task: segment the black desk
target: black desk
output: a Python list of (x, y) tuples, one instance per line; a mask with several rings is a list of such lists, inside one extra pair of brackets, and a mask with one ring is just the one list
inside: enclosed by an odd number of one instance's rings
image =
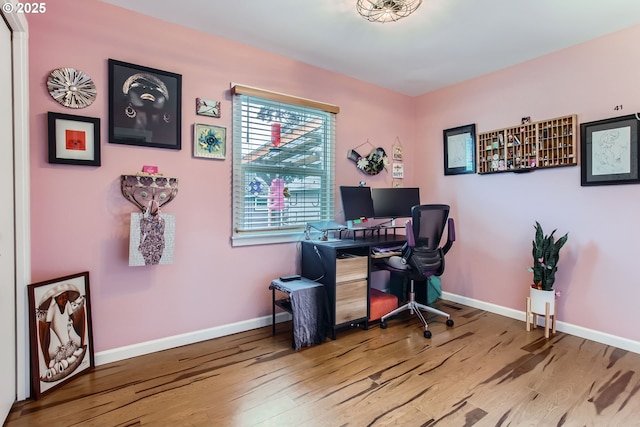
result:
[(370, 275), (372, 268), (372, 246), (394, 246), (401, 245), (407, 240), (403, 234), (396, 235), (378, 235), (371, 237), (349, 238), (336, 241), (329, 241), (307, 240), (302, 242), (301, 267), (301, 274), (324, 285), (328, 301), (329, 325), (332, 331), (332, 339), (336, 339), (336, 330), (341, 327), (352, 326), (359, 326), (367, 329), (370, 315), (369, 296)]

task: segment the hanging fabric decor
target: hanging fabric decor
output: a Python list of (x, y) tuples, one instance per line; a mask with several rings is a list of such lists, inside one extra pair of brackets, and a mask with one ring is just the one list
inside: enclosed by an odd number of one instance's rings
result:
[(269, 194), (267, 198), (268, 202), (268, 209), (272, 211), (281, 211), (285, 209), (285, 196), (286, 198), (285, 190), (288, 191), (285, 185), (284, 179), (280, 178), (274, 178), (269, 188)]
[[(355, 163), (358, 169), (369, 175), (376, 175), (387, 168), (386, 167), (389, 163), (387, 155), (384, 149), (380, 147), (375, 147), (367, 140), (366, 142), (350, 150), (347, 157)], [(370, 145), (373, 149), (365, 156), (360, 155), (355, 149), (356, 149), (361, 147), (366, 144)]]
[[(163, 264), (171, 264), (173, 260), (175, 229), (175, 219), (174, 215), (161, 213), (157, 201), (154, 199), (149, 202), (149, 205), (143, 213), (137, 212), (131, 214), (130, 230), (129, 263), (130, 266), (139, 266)], [(156, 211), (152, 212), (152, 206), (154, 202), (156, 205)]]

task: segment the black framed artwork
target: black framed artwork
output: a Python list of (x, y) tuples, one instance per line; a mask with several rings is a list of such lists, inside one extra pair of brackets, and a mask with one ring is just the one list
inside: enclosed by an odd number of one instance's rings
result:
[(444, 150), (444, 174), (449, 175), (476, 173), (476, 129), (475, 124), (470, 124), (449, 129), (443, 130)]
[(49, 163), (95, 166), (101, 166), (100, 135), (100, 119), (81, 116), (49, 112), (47, 117), (48, 119), (48, 159)]
[(31, 366), (32, 386), (36, 399), (61, 386), (75, 377), (90, 370), (95, 366), (89, 288), (89, 272), (84, 272), (28, 285)]
[(113, 143), (181, 150), (181, 75), (169, 72), (115, 60), (109, 58), (109, 142)]
[(640, 160), (638, 146), (638, 136), (640, 125), (640, 121), (634, 114), (584, 123), (580, 124), (581, 130), (581, 185), (586, 186), (619, 184), (640, 183)]

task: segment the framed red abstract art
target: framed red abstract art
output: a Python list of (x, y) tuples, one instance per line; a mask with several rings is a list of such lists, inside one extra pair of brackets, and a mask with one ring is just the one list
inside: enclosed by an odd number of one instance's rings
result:
[(87, 117), (48, 112), (48, 142), (49, 152), (48, 157), (49, 163), (69, 164), (76, 165), (101, 166), (100, 149), (100, 119)]

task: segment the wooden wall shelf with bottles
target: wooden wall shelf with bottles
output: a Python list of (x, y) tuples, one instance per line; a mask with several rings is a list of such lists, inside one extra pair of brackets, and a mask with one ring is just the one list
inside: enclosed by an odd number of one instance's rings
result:
[(576, 145), (577, 131), (577, 115), (568, 115), (551, 119), (528, 123), (478, 134), (478, 140), (477, 173), (482, 174), (505, 172), (527, 172), (536, 169), (565, 166), (577, 166), (577, 155), (578, 149)]

